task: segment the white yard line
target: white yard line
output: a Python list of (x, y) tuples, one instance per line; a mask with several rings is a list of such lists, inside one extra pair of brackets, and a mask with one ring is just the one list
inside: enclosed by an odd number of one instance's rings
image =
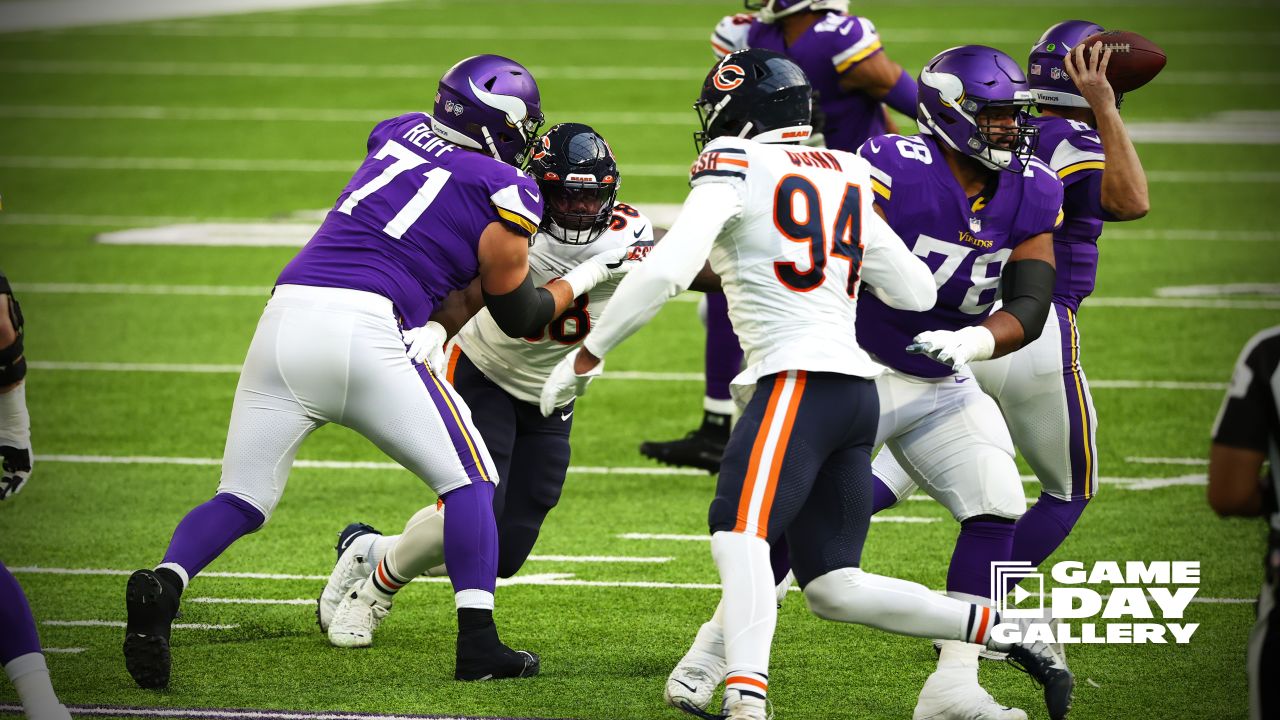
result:
[(1280, 310), (1280, 301), (1262, 300), (1201, 299), (1185, 298), (1132, 298), (1110, 297), (1090, 297), (1084, 303), (1087, 308), (1155, 308), (1178, 309), (1213, 309), (1236, 310)]
[[(37, 456), (37, 461), (42, 462), (85, 464), (121, 464), (199, 466), (217, 467), (222, 465), (221, 458), (202, 458), (159, 456), (122, 456), (59, 454), (42, 454)], [(649, 476), (708, 476), (705, 471), (691, 468), (637, 467), (571, 466), (567, 471), (571, 474)], [(368, 461), (332, 461), (299, 459), (293, 463), (294, 468), (326, 469), (403, 470), (403, 466), (390, 462)]]
[[(115, 621), (91, 619), (87, 620), (41, 620), (40, 625), (59, 627), (90, 627), (125, 628), (127, 624), (123, 621)], [(240, 625), (232, 624), (174, 623), (172, 629), (197, 630), (228, 630), (238, 628)]]
[(1179, 298), (1193, 298), (1216, 297), (1236, 295), (1251, 295), (1280, 296), (1280, 283), (1235, 283), (1231, 284), (1215, 284), (1159, 287), (1155, 293), (1158, 297)]
[(386, 0), (185, 0), (178, 2), (171, 0), (130, 0), (126, 2), (101, 0), (16, 0), (4, 3), (4, 13), (0, 13), (0, 32), (13, 32), (166, 19), (234, 14), (279, 10), (293, 10), (322, 6), (380, 3)]
[[(433, 81), (448, 67), (441, 65), (363, 65), (332, 63), (314, 64), (292, 63), (114, 61), (104, 60), (8, 60), (0, 62), (0, 73), (27, 74), (158, 76), (285, 77), (326, 78), (408, 78)], [(705, 69), (699, 66), (669, 66), (663, 67), (552, 65), (548, 66), (530, 66), (529, 70), (540, 80), (551, 79), (584, 82), (603, 80), (635, 82), (640, 81), (694, 81), (704, 79)], [(1159, 83), (1166, 85), (1263, 86), (1280, 84), (1280, 72), (1169, 71), (1161, 74)]]
[(1125, 462), (1137, 464), (1175, 465), (1194, 466), (1204, 466), (1208, 464), (1207, 458), (1178, 457), (1146, 457), (1130, 456), (1125, 458)]
[(220, 218), (181, 216), (144, 216), (69, 214), (11, 213), (0, 213), (0, 225), (45, 226), (114, 226), (131, 227), (161, 225), (211, 223), (226, 223), (243, 224), (268, 222), (268, 219), (238, 218)]
[[(0, 111), (1, 118), (68, 120), (123, 120), (233, 122), (357, 123), (370, 124), (410, 111), (404, 108), (398, 109), (367, 110), (344, 108), (252, 107), (93, 106), (71, 105), (2, 105)], [(1205, 119), (1181, 121), (1137, 122), (1128, 124), (1129, 133), (1136, 142), (1152, 144), (1227, 144), (1231, 145), (1280, 144), (1280, 128), (1274, 113), (1258, 113), (1249, 115), (1239, 114), (1221, 114)], [(691, 113), (650, 111), (606, 112), (586, 110), (557, 112), (559, 116), (595, 125), (691, 126), (693, 119)]]
[(85, 652), (87, 648), (79, 647), (68, 647), (64, 648), (50, 647), (42, 647), (41, 651), (46, 654), (79, 654)]
[(265, 299), (271, 295), (270, 286), (230, 286), (174, 285), (115, 284), (85, 283), (12, 283), (13, 288), (17, 293), (52, 294), (82, 294), (190, 296), (227, 297), (252, 297)]
[[(457, 40), (511, 40), (513, 32), (511, 25), (469, 25), (443, 24), (435, 25), (354, 23), (340, 24), (301, 23), (287, 19), (282, 21), (250, 22), (179, 22), (157, 23), (125, 28), (106, 27), (77, 32), (118, 36), (231, 37), (240, 38), (260, 37), (318, 39), (434, 39)], [(709, 44), (710, 26), (634, 26), (530, 26), (518, 28), (518, 37), (522, 40), (577, 40), (583, 37), (601, 36), (616, 41), (671, 41)], [(984, 28), (960, 28), (941, 30), (932, 28), (877, 26), (886, 43), (910, 43), (929, 44), (952, 41), (957, 37), (963, 37), (976, 44), (1025, 43), (1029, 36), (1025, 32)], [(1258, 32), (1211, 32), (1199, 33), (1166, 31), (1157, 34), (1161, 45), (1269, 45), (1280, 44), (1280, 33)]]
[[(233, 364), (137, 363), (30, 361), (29, 367), (36, 370), (49, 371), (100, 372), (184, 373), (205, 374), (238, 374), (242, 366)], [(1090, 380), (1091, 389), (1149, 389), (1199, 391), (1203, 390), (1218, 391), (1225, 389), (1225, 383), (1136, 380), (1100, 380)], [(605, 380), (656, 382), (701, 382), (704, 374), (693, 372), (675, 372), (667, 373), (636, 371), (605, 372), (599, 379)], [(607, 474), (611, 473), (638, 474), (703, 474), (698, 470), (685, 471), (667, 468), (614, 468), (591, 466), (571, 468), (571, 472)], [(72, 462), (69, 458), (84, 458), (101, 456), (55, 455), (41, 458), (46, 460)], [(332, 465), (302, 464), (321, 462), (300, 460), (297, 464), (302, 467), (339, 467)], [(160, 457), (157, 462), (166, 460)]]

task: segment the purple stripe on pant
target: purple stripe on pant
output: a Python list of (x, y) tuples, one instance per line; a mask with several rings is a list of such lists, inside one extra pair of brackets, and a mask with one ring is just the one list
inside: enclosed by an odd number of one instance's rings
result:
[(479, 436), (468, 428), (464, 420), (460, 401), (450, 394), (443, 380), (435, 377), (425, 365), (414, 365), (435, 405), (463, 468), (471, 482), (491, 481), (496, 482), (496, 478), (490, 478), (491, 469), (485, 463), (482, 456)]
[(1073, 499), (1090, 498), (1094, 492), (1093, 476), (1096, 472), (1096, 461), (1094, 444), (1093, 407), (1084, 372), (1080, 364), (1080, 341), (1074, 313), (1069, 307), (1055, 303), (1054, 309), (1058, 316), (1063, 363), (1063, 381), (1067, 408), (1070, 468), (1072, 485), (1071, 494)]

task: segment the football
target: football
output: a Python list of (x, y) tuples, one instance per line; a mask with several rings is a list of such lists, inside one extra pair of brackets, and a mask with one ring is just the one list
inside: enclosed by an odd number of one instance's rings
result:
[(1096, 42), (1104, 42), (1104, 48), (1111, 48), (1112, 52), (1107, 69), (1107, 77), (1114, 90), (1118, 93), (1130, 92), (1143, 86), (1155, 78), (1164, 67), (1167, 61), (1167, 56), (1161, 48), (1146, 38), (1134, 32), (1117, 30), (1094, 34), (1084, 41), (1089, 53)]

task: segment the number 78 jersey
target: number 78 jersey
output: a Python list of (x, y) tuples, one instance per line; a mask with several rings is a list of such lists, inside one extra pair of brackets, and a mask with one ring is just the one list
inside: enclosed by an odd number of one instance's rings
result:
[(858, 334), (866, 348), (881, 362), (901, 372), (920, 377), (943, 377), (954, 373), (951, 368), (921, 355), (909, 354), (904, 350), (918, 333), (930, 330), (955, 330), (983, 322), (998, 296), (1001, 271), (1015, 248), (1029, 238), (1052, 231), (1062, 223), (1063, 188), (1057, 176), (1041, 161), (1032, 157), (1024, 173), (996, 172), (992, 185), (975, 198), (967, 197), (932, 136), (883, 135), (867, 140), (857, 152), (871, 164), (871, 180), (876, 202), (890, 225), (912, 251), (931, 268), (938, 291), (937, 304), (928, 312), (909, 312), (891, 308), (871, 294), (864, 295), (859, 302)]
[(722, 281), (732, 323), (745, 352), (747, 369), (733, 381), (736, 386), (752, 386), (759, 377), (787, 370), (810, 370), (874, 378), (884, 370), (860, 346), (854, 328), (862, 274), (872, 280), (896, 276), (896, 263), (916, 263), (890, 228), (874, 213), (868, 164), (852, 153), (793, 145), (772, 145), (736, 138), (719, 138), (708, 144), (691, 170), (690, 186), (720, 182), (732, 186), (741, 198), (741, 212), (726, 224), (712, 246), (709, 262)]

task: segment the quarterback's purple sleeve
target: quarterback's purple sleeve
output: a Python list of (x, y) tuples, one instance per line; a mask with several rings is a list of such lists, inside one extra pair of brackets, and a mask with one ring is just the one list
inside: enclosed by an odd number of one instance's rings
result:
[[(868, 19), (854, 16), (842, 16), (828, 15), (828, 21), (823, 21), (814, 32), (826, 41), (833, 65), (837, 73), (844, 73), (884, 49), (874, 25)], [(828, 22), (837, 16), (839, 21), (832, 23)], [(835, 25), (829, 29), (822, 26), (828, 24)]]

